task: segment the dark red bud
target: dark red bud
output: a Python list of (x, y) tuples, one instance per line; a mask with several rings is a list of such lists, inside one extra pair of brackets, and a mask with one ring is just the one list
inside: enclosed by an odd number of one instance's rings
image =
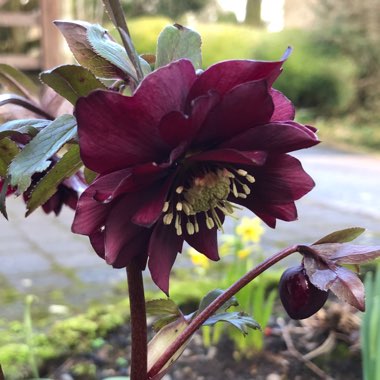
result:
[(299, 266), (288, 268), (281, 277), (279, 285), (279, 292), (281, 301), (289, 316), (293, 319), (304, 319), (309, 317), (314, 314), (323, 307), (328, 297), (328, 291), (321, 290), (314, 286), (310, 281), (303, 266)]

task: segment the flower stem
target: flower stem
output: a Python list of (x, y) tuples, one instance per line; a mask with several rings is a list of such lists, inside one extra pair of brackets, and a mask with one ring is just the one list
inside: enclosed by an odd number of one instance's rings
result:
[(145, 380), (147, 377), (147, 334), (146, 315), (144, 289), (142, 272), (138, 264), (133, 261), (127, 268), (127, 272), (131, 317), (131, 339), (132, 343), (131, 356), (131, 369), (130, 380)]
[(278, 262), (291, 254), (298, 251), (298, 245), (294, 245), (272, 255), (246, 274), (231, 286), (211, 303), (191, 321), (189, 325), (167, 349), (152, 367), (148, 374), (148, 379), (152, 379), (157, 374), (180, 347), (200, 328), (205, 321), (217, 311), (220, 307), (240, 290), (259, 275)]
[(136, 71), (138, 81), (141, 81), (144, 77), (140, 63), (139, 57), (133, 44), (124, 14), (123, 9), (121, 5), (120, 0), (102, 0), (105, 6), (108, 14), (111, 20), (118, 30), (124, 46), (129, 57)]

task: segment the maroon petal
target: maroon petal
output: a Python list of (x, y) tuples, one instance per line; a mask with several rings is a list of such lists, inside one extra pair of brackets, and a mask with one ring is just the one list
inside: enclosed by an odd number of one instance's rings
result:
[(105, 248), (104, 241), (105, 235), (104, 230), (98, 230), (89, 236), (90, 242), (93, 248), (100, 258), (105, 259)]
[[(138, 226), (131, 222), (131, 218), (135, 211), (145, 200), (144, 194), (128, 194), (121, 197), (120, 199), (113, 202), (112, 209), (107, 217), (105, 225), (105, 259), (108, 264), (114, 264), (125, 245), (134, 239), (138, 238), (144, 228)], [(125, 260), (129, 262), (133, 255), (133, 251), (124, 253), (126, 254)]]
[(296, 207), (294, 202), (283, 204), (275, 204), (265, 203), (262, 199), (257, 198), (253, 195), (245, 199), (239, 199), (238, 201), (234, 200), (239, 204), (249, 209), (253, 212), (260, 218), (270, 227), (275, 228), (276, 224), (276, 219), (287, 221), (292, 221), (296, 220), (298, 216)]
[[(147, 163), (149, 164), (140, 165), (124, 171), (125, 175), (121, 180), (112, 187), (97, 190), (95, 199), (102, 202), (109, 202), (123, 194), (132, 192), (141, 191), (147, 188), (150, 188), (153, 183), (166, 176), (168, 164), (158, 165), (154, 163)], [(119, 171), (121, 174), (123, 171)], [(111, 177), (111, 174), (107, 175)]]
[(85, 235), (90, 235), (104, 225), (105, 218), (109, 210), (109, 205), (104, 204), (100, 203), (94, 199), (94, 192), (90, 189), (82, 194), (77, 204), (76, 212), (72, 226), (72, 232)]
[(78, 199), (78, 193), (70, 189), (67, 189), (66, 187), (63, 197), (63, 203), (72, 209), (75, 210), (77, 205)]
[(271, 92), (274, 105), (274, 112), (271, 118), (271, 122), (277, 121), (281, 121), (294, 120), (295, 114), (295, 109), (291, 101), (283, 94), (279, 91), (272, 89)]
[(209, 230), (205, 223), (204, 218), (200, 219), (202, 220), (198, 220), (199, 226), (199, 232), (194, 234), (195, 235), (190, 235), (186, 234), (185, 240), (196, 250), (207, 256), (210, 260), (217, 261), (220, 259), (218, 252), (217, 234), (217, 230), (215, 227)]
[(188, 117), (182, 113), (177, 111), (173, 111), (162, 118), (158, 128), (159, 128), (160, 134), (165, 143), (172, 147), (176, 147), (180, 143), (189, 139), (189, 131), (191, 134), (191, 123)]
[(122, 249), (117, 256), (117, 258), (113, 261), (112, 266), (115, 268), (122, 268), (127, 267), (131, 263), (132, 259), (138, 264), (141, 270), (145, 269), (147, 259), (149, 242), (150, 236), (152, 232), (150, 229), (141, 228), (138, 237), (130, 240), (124, 245)]
[(72, 231), (79, 234), (90, 235), (103, 226), (105, 222), (105, 218), (112, 206), (95, 199), (97, 194), (107, 194), (112, 193), (113, 189), (119, 185), (119, 184), (125, 177), (130, 175), (130, 171), (128, 169), (119, 171), (106, 175), (98, 177), (82, 194), (78, 201), (75, 215), (72, 227)]
[(264, 125), (256, 126), (225, 142), (218, 147), (223, 148), (231, 148), (241, 150), (264, 150), (269, 152), (284, 153), (310, 147), (319, 143), (317, 136), (307, 127), (297, 123), (289, 121), (290, 122), (272, 123)]
[(155, 283), (162, 291), (168, 295), (169, 285), (169, 279), (170, 273), (178, 252), (182, 250), (183, 239), (181, 236), (177, 236), (174, 229), (170, 226), (163, 225), (162, 223), (157, 223), (154, 229), (150, 240), (148, 252), (149, 256), (148, 265), (152, 278)]
[(244, 83), (263, 79), (268, 80), (269, 88), (281, 72), (281, 68), (288, 55), (289, 49), (283, 59), (279, 61), (274, 62), (246, 60), (231, 60), (217, 63), (209, 68), (198, 77), (190, 91), (188, 101), (207, 93), (211, 89), (216, 90), (219, 94), (223, 95), (237, 85)]
[(190, 104), (190, 108), (188, 111), (189, 116), (177, 111), (172, 112), (164, 116), (161, 121), (159, 127), (161, 137), (167, 144), (173, 148), (183, 142), (190, 143), (194, 138), (207, 116), (209, 112), (220, 100), (220, 96), (215, 92), (210, 91), (209, 93), (196, 99)]
[(167, 178), (165, 182), (160, 182), (156, 184), (151, 186), (151, 189), (155, 188), (157, 190), (152, 192), (152, 198), (146, 201), (142, 207), (135, 213), (132, 219), (132, 222), (141, 226), (147, 227), (151, 227), (158, 219), (162, 213), (164, 203), (167, 198), (168, 193), (171, 185), (176, 174), (175, 171), (171, 176)]
[(280, 155), (269, 156), (264, 166), (260, 167), (253, 167), (249, 168), (250, 174), (254, 176), (256, 181), (252, 186), (253, 192), (252, 196), (256, 195), (259, 199), (272, 204), (282, 204), (292, 202), (300, 198), (311, 190), (315, 185), (313, 180), (303, 169), (300, 161), (293, 157), (285, 154)]
[(211, 151), (197, 154), (192, 156), (187, 159), (190, 161), (212, 161), (234, 163), (238, 164), (259, 166), (263, 165), (266, 159), (267, 155), (265, 152), (259, 151), (248, 152), (233, 150), (235, 149), (217, 149)]
[(161, 138), (157, 126), (163, 116), (172, 111), (182, 111), (185, 106), (185, 100), (191, 85), (196, 78), (193, 66), (189, 61), (181, 60), (159, 69), (146, 77), (131, 97), (108, 91), (94, 91), (88, 97), (80, 98), (76, 104), (75, 113), (78, 123), (78, 131), (81, 150), (81, 156), (86, 166), (99, 173), (104, 173), (151, 161), (162, 161), (168, 152), (168, 148)]
[(256, 125), (268, 123), (273, 113), (274, 107), (271, 94), (266, 81), (253, 81), (236, 86), (225, 94), (221, 102), (213, 108), (201, 129), (196, 139), (197, 144), (206, 144), (211, 141), (214, 144), (223, 141)]
[(61, 198), (58, 190), (46, 203), (42, 205), (42, 208), (45, 213), (48, 214), (52, 212), (57, 216), (58, 216), (62, 208), (63, 204), (63, 202)]

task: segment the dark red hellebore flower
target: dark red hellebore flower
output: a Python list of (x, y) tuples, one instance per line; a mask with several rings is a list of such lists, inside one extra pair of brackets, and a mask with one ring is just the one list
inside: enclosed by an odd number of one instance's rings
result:
[[(58, 185), (57, 190), (41, 207), (46, 214), (54, 213), (57, 217), (59, 215), (64, 204), (74, 210), (76, 209), (79, 196), (87, 187), (83, 174), (79, 171), (66, 179)], [(23, 194), (23, 199), (27, 202), (34, 188), (47, 172), (45, 171), (41, 173), (35, 173), (32, 178), (32, 182), (30, 186)], [(50, 158), (51, 162), (50, 169), (59, 161), (57, 155)]]
[(294, 109), (290, 101), (280, 92), (271, 88), (280, 73), (283, 61), (269, 62), (242, 60), (220, 62), (198, 75), (189, 60), (179, 60), (157, 70), (147, 76), (141, 83), (132, 96), (124, 96), (118, 93), (100, 90), (78, 100), (74, 111), (77, 118), (81, 156), (86, 166), (99, 174), (96, 180), (88, 187), (79, 200), (72, 229), (76, 233), (88, 235), (96, 252), (110, 264), (118, 268), (127, 266), (133, 259), (138, 259), (143, 269), (147, 261), (153, 280), (164, 292), (168, 292), (170, 270), (185, 241), (212, 260), (218, 260), (217, 230), (222, 228), (224, 217), (233, 213), (237, 204), (249, 208), (272, 228), (278, 219), (289, 221), (296, 219), (297, 214), (294, 202), (312, 189), (315, 183), (304, 171), (299, 161), (286, 153), (318, 144), (314, 129), (294, 122)]

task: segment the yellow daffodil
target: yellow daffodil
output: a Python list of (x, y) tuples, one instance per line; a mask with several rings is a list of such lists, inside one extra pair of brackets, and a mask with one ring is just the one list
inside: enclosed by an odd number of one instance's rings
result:
[(242, 248), (244, 249), (241, 249), (237, 251), (237, 255), (239, 259), (244, 259), (248, 257), (251, 253), (251, 250), (247, 248)]
[(253, 218), (243, 217), (240, 223), (236, 228), (237, 235), (241, 237), (244, 242), (249, 243), (247, 242), (257, 243), (259, 242), (264, 231), (259, 218)]
[(190, 248), (188, 252), (190, 254), (191, 260), (193, 264), (204, 269), (208, 269), (210, 265), (208, 258), (204, 255), (200, 253), (193, 248)]

